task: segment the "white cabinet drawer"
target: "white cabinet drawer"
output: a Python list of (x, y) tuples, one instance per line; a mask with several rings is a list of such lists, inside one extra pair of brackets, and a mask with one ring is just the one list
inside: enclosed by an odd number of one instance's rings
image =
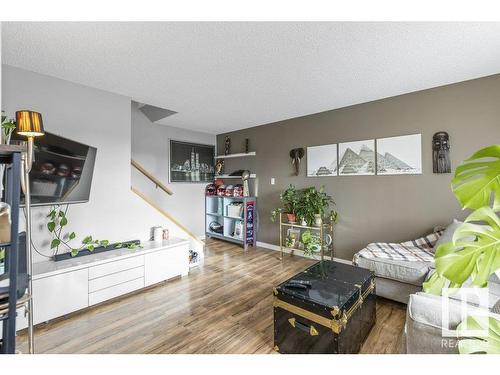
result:
[(88, 268), (33, 280), (33, 291), (34, 323), (36, 324), (47, 321), (84, 308), (88, 307)]
[(144, 277), (143, 277), (114, 286), (91, 293), (88, 295), (88, 299), (89, 305), (94, 305), (99, 303), (130, 292), (140, 289), (144, 287)]
[(97, 266), (93, 266), (89, 268), (89, 280), (115, 273), (126, 270), (138, 267), (144, 265), (144, 255), (136, 256), (121, 260), (114, 261)]
[(151, 253), (145, 255), (145, 285), (148, 286), (152, 285), (179, 275), (186, 275), (189, 271), (189, 249), (188, 245), (184, 245), (178, 247), (162, 250)]
[(90, 293), (113, 286), (129, 281), (144, 277), (144, 266), (138, 267), (115, 273), (105, 276), (89, 280), (89, 293)]

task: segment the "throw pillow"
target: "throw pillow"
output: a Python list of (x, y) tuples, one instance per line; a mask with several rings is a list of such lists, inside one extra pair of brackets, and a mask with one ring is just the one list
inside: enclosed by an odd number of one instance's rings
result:
[(440, 237), (436, 242), (432, 250), (433, 253), (435, 253), (438, 247), (442, 244), (452, 241), (453, 235), (455, 231), (463, 222), (454, 219), (452, 223), (446, 227), (445, 231), (443, 233)]
[(500, 298), (492, 308), (492, 312), (500, 315)]

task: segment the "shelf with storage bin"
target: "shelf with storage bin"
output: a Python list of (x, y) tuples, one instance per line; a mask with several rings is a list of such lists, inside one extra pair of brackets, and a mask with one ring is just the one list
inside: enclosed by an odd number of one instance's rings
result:
[(223, 197), (219, 196), (207, 196), (205, 207), (205, 213), (208, 215), (218, 216), (222, 216), (223, 214)]
[[(333, 222), (325, 222), (318, 226), (301, 225), (301, 224), (284, 221), (284, 216), (282, 213), (280, 216), (279, 228), (280, 232), (279, 236), (280, 258), (283, 259), (284, 250), (299, 251), (303, 251), (305, 250), (298, 247), (289, 247), (284, 240), (286, 241), (288, 234), (288, 229), (297, 229), (298, 237), (299, 235), (298, 243), (301, 243), (303, 231), (310, 231), (319, 232), (320, 257), (322, 261), (324, 258), (325, 249), (330, 251), (330, 256), (332, 260), (334, 257), (334, 246), (333, 241), (334, 237), (333, 230)], [(325, 240), (329, 235), (330, 241)]]
[(255, 156), (256, 154), (256, 152), (249, 152), (245, 153), (238, 153), (223, 155), (219, 155), (215, 156), (215, 159), (220, 159), (239, 158), (244, 157)]
[(245, 197), (230, 197), (222, 196), (224, 197), (220, 197), (228, 201), (243, 201)]
[[(205, 226), (207, 238), (213, 237), (214, 238), (224, 240), (242, 245), (245, 249), (249, 246), (255, 246), (256, 242), (256, 230), (257, 226), (256, 217), (257, 209), (255, 197), (233, 197), (211, 196), (206, 196)], [(222, 226), (222, 233), (215, 232), (211, 231), (210, 226), (215, 222)]]
[(236, 220), (244, 220), (244, 218), (242, 217), (231, 216), (225, 215), (224, 218)]

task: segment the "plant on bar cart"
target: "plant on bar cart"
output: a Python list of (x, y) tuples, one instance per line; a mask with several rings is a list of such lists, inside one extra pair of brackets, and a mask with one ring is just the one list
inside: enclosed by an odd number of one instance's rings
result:
[(284, 213), (287, 215), (287, 220), (291, 223), (296, 222), (296, 215), (299, 204), (301, 197), (301, 193), (293, 185), (289, 185), (289, 186), (284, 192), (280, 194), (280, 200), (282, 206), (276, 209), (271, 212), (271, 220), (274, 222), (278, 216)]
[(335, 222), (337, 217), (337, 212), (333, 209), (327, 214), (328, 210), (335, 202), (331, 196), (324, 192), (324, 185), (320, 189), (316, 189), (316, 187), (309, 187), (302, 190), (300, 197), (297, 211), (297, 215), (306, 222), (309, 226), (313, 225), (320, 226), (325, 218), (329, 216), (333, 223)]
[(304, 246), (303, 254), (308, 256), (312, 256), (321, 251), (321, 239), (319, 233), (314, 233), (310, 230), (305, 230), (302, 234), (301, 238)]

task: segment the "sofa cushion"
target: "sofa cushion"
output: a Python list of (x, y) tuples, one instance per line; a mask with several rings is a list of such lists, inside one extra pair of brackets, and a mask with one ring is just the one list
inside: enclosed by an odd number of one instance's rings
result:
[(434, 260), (434, 255), (426, 248), (407, 243), (370, 243), (363, 249), (354, 254), (353, 259), (353, 263), (356, 264), (359, 258), (374, 259), (384, 259), (396, 261), (413, 262), (423, 262), (432, 263)]
[(364, 258), (360, 257), (356, 259), (356, 264), (361, 267), (369, 269), (374, 272), (376, 276), (390, 279), (418, 286), (421, 286), (433, 263), (425, 262), (414, 262), (377, 258)]
[[(439, 329), (441, 329), (443, 325), (442, 318), (442, 297), (425, 293), (426, 292), (419, 292), (412, 295), (411, 294), (407, 308), (409, 317), (415, 321)], [(455, 329), (458, 324), (463, 320), (465, 316), (462, 316), (460, 308), (460, 302), (452, 300), (450, 302), (452, 315), (449, 318), (450, 328)]]

